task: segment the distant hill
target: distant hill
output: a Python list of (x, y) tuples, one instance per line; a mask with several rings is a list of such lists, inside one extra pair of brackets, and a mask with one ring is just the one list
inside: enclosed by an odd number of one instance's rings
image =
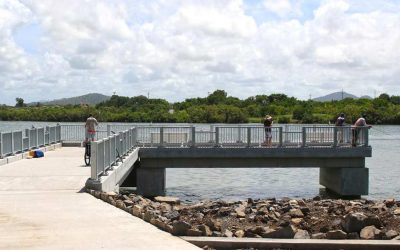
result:
[[(85, 104), (94, 105), (99, 103), (110, 99), (112, 97), (96, 93), (91, 93), (84, 95), (75, 97), (58, 99), (50, 101), (39, 101), (40, 104), (45, 105), (65, 105), (72, 104), (70, 105)], [(28, 104), (29, 105), (36, 105), (37, 103), (38, 102), (33, 102)]]
[(369, 100), (373, 99), (373, 98), (367, 95), (363, 95), (365, 96), (361, 96), (360, 99), (369, 99)]
[(347, 98), (358, 99), (358, 97), (349, 93), (343, 92), (336, 92), (329, 94), (325, 96), (319, 97), (312, 99), (315, 101), (323, 102), (335, 100), (341, 100)]

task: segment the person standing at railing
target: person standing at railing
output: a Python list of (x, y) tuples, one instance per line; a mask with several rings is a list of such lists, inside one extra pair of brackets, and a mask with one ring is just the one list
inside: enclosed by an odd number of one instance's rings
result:
[(357, 120), (352, 127), (352, 146), (355, 147), (357, 146), (357, 142), (359, 138), (359, 135), (363, 127), (369, 128), (373, 127), (366, 123), (366, 115), (364, 114), (363, 113), (359, 119), (357, 119)]
[(339, 143), (343, 143), (343, 132), (344, 132), (342, 127), (345, 125), (345, 114), (343, 113), (341, 113), (339, 117), (336, 119), (335, 126), (339, 128), (337, 129), (338, 133), (338, 137)]
[(272, 145), (272, 128), (273, 120), (271, 116), (270, 115), (266, 115), (263, 124), (264, 124), (265, 138), (264, 144), (269, 147)]
[(96, 126), (98, 126), (98, 122), (97, 122), (96, 118), (94, 118), (92, 114), (90, 114), (86, 121), (85, 125), (86, 133), (86, 142), (90, 141), (94, 141), (96, 133)]

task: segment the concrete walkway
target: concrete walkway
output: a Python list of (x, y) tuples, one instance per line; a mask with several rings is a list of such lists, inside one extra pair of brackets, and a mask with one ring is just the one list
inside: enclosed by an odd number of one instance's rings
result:
[(62, 148), (54, 151), (46, 152), (44, 158), (36, 159), (25, 159), (6, 165), (0, 166), (0, 249), (200, 249), (189, 243), (160, 230), (149, 224), (86, 193), (80, 192), (90, 174), (90, 168), (83, 165), (83, 148)]

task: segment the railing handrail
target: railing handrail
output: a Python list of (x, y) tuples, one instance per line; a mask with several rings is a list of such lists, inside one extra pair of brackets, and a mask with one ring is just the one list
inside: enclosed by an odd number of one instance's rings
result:
[(11, 131), (7, 132), (0, 132), (0, 158), (18, 153), (25, 152), (29, 150), (38, 148), (42, 146), (53, 144), (61, 141), (61, 125), (51, 125), (53, 126), (37, 127), (33, 127), (22, 130)]

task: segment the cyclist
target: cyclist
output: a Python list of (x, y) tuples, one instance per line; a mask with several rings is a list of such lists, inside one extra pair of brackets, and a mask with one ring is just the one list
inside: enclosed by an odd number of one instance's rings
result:
[(86, 121), (85, 127), (86, 131), (86, 142), (90, 141), (94, 141), (96, 133), (96, 126), (98, 126), (98, 122), (97, 121), (93, 116), (94, 115), (90, 114)]

